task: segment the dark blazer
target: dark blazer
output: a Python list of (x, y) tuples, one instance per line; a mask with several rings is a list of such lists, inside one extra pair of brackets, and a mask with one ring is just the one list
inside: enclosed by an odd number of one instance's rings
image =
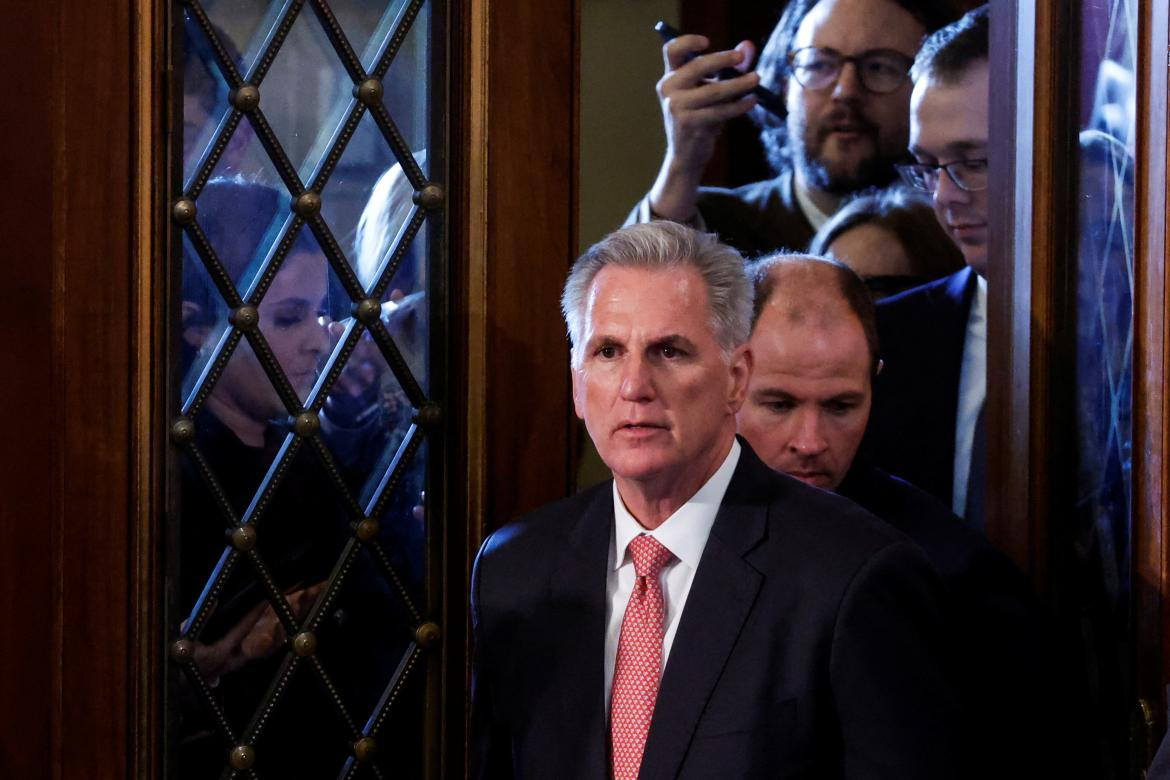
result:
[(969, 777), (1041, 777), (1044, 769), (1051, 769), (1051, 753), (1046, 753), (1044, 723), (1052, 719), (1038, 716), (1054, 700), (1046, 693), (1053, 684), (1044, 655), (1044, 617), (1025, 577), (1008, 558), (981, 535), (964, 526), (961, 519), (939, 501), (910, 484), (863, 462), (856, 462), (837, 491), (903, 533), (919, 545), (945, 585), (948, 632), (952, 639), (967, 730), (978, 749), (969, 756)]
[(952, 505), (955, 447), (955, 431), (962, 360), (969, 311), (974, 295), (977, 277), (969, 267), (951, 275), (884, 300), (877, 305), (879, 352), (884, 366), (875, 380), (873, 406), (862, 451), (871, 462), (933, 495), (948, 507)]
[[(815, 231), (802, 212), (795, 198), (792, 169), (788, 169), (776, 177), (731, 189), (706, 187), (700, 189), (697, 207), (707, 230), (717, 234), (721, 240), (739, 250), (745, 257), (750, 258), (784, 249), (802, 252), (806, 250), (814, 235)], [(637, 223), (639, 215), (639, 206), (635, 208), (626, 220), (627, 225)]]
[[(745, 445), (698, 567), (663, 676), (642, 763), (641, 778), (785, 777), (944, 778), (955, 774), (956, 704), (945, 666), (938, 580), (915, 545), (850, 502), (769, 470)], [(474, 635), (472, 777), (606, 778), (608, 749), (603, 676), (607, 565), (614, 519), (610, 481), (571, 498), (544, 507), (497, 531), (483, 544), (473, 573), (472, 612)]]

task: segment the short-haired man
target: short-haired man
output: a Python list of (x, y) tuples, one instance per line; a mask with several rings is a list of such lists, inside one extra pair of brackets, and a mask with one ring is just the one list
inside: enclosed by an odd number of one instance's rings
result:
[[(947, 585), (947, 613), (960, 670), (960, 689), (968, 708), (967, 729), (980, 749), (970, 757), (973, 777), (1026, 776), (1025, 769), (1034, 768), (1039, 742), (1032, 705), (1038, 705), (1036, 610), (1025, 579), (1010, 561), (933, 497), (856, 457), (869, 415), (873, 378), (880, 368), (874, 310), (865, 285), (851, 269), (836, 261), (813, 256), (781, 255), (762, 259), (749, 268), (756, 289), (755, 318), (750, 344), (754, 365), (745, 403), (738, 416), (739, 432), (768, 465), (818, 487), (839, 492), (917, 542)], [(1004, 769), (1015, 766), (1018, 775)]]
[[(791, 0), (761, 53), (758, 71), (722, 81), (711, 80), (724, 68), (748, 69), (754, 56), (754, 46), (746, 40), (732, 50), (701, 54), (711, 43), (701, 35), (683, 35), (664, 46), (666, 73), (657, 86), (665, 123), (667, 150), (652, 189), (630, 216), (629, 223), (664, 218), (711, 230), (748, 256), (806, 245), (846, 195), (868, 187), (885, 185), (896, 179), (893, 164), (905, 158), (910, 80), (907, 72), (924, 36), (955, 18), (939, 0)], [(725, 120), (750, 112), (757, 122), (775, 177), (735, 189), (700, 188), (700, 183)], [(751, 91), (759, 84), (784, 97), (781, 117), (758, 106)]]
[(989, 126), (989, 19), (986, 5), (927, 39), (913, 67), (910, 149), (917, 162), (900, 167), (908, 183), (932, 193), (937, 218), (962, 251), (968, 267), (942, 279), (885, 300), (878, 307), (878, 325), (885, 368), (876, 381), (874, 405), (866, 446), (878, 465), (938, 497), (973, 528), (982, 529), (986, 449), (981, 419), (986, 389), (986, 275), (988, 238), (987, 157)]
[(709, 236), (671, 222), (656, 222), (611, 233), (576, 262), (564, 289), (563, 308), (571, 337), (574, 405), (615, 479), (535, 512), (495, 532), (482, 547), (473, 575), (473, 776), (684, 778), (775, 776), (939, 778), (954, 775), (955, 711), (946, 673), (936, 577), (916, 546), (853, 504), (769, 470), (735, 435), (735, 416), (743, 400), (750, 372), (751, 292), (740, 255)]

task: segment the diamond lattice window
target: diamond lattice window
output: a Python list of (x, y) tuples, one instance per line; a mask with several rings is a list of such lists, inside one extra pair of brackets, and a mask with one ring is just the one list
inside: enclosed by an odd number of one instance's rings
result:
[(441, 493), (438, 440), (426, 440), (438, 427), (442, 394), (438, 330), (443, 284), (443, 141), (436, 113), (442, 17), (425, 2), (193, 0), (176, 5), (183, 127), (170, 216), (176, 227), (175, 335), (168, 565), (167, 771), (174, 777), (419, 777), (434, 699), (425, 671), (439, 638), (432, 579)]

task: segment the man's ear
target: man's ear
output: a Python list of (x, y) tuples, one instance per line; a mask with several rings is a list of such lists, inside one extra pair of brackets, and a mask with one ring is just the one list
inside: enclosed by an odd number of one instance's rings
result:
[(747, 390), (754, 362), (754, 357), (748, 344), (743, 344), (732, 353), (729, 363), (729, 374), (730, 386), (729, 391), (729, 409), (733, 414), (737, 413), (742, 406), (746, 398)]
[(581, 369), (571, 366), (572, 393), (575, 413), (578, 418), (584, 420), (584, 404), (582, 383), (584, 382)]

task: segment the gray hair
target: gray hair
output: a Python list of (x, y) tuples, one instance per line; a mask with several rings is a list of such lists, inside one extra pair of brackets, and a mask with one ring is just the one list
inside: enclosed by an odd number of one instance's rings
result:
[(745, 270), (743, 257), (736, 250), (719, 242), (714, 234), (703, 233), (673, 222), (661, 220), (626, 227), (611, 233), (588, 249), (573, 265), (563, 291), (561, 305), (572, 348), (572, 366), (580, 367), (584, 335), (587, 299), (596, 275), (607, 266), (653, 270), (693, 268), (706, 283), (712, 333), (727, 355), (748, 340), (751, 327), (753, 292)]

